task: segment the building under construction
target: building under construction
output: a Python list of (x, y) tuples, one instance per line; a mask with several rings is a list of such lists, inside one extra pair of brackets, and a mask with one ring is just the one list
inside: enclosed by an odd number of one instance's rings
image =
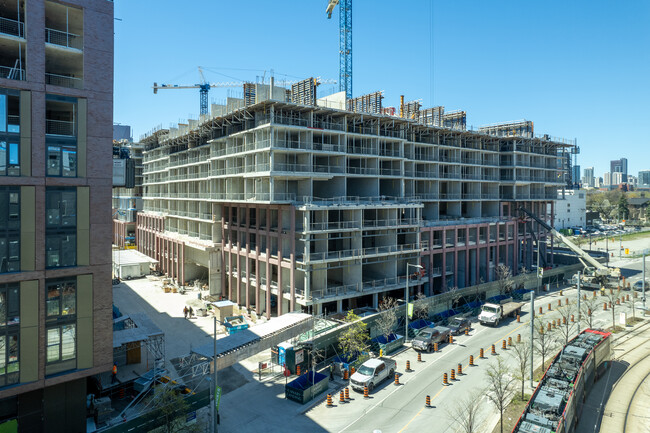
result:
[(420, 111), (419, 103), (395, 110), (383, 109), (381, 92), (347, 101), (339, 95), (317, 99), (314, 91), (298, 86), (301, 101), (314, 101), (307, 104), (292, 102), (291, 91), (276, 91), (271, 83), (267, 99), (229, 100), (228, 107), (212, 106), (213, 115), (179, 129), (155, 131), (140, 140), (144, 147), (144, 211), (138, 214), (137, 249), (159, 261), (160, 270), (182, 284), (198, 278), (208, 281), (211, 293), (270, 316), (290, 311), (331, 312), (378, 304), (384, 294), (403, 299), (408, 274), (414, 274), (416, 264), (425, 268), (409, 281), (412, 297), (420, 291), (427, 295), (495, 280), (495, 268), (504, 263), (516, 273), (523, 267), (530, 268), (537, 256), (532, 252), (540, 240), (543, 261), (553, 261), (546, 249), (546, 234), (536, 225), (519, 218), (518, 208), (524, 206), (552, 225), (557, 190), (564, 184), (564, 154), (574, 144), (547, 136), (538, 137), (522, 127), (526, 134), (500, 134), (495, 126), (479, 131), (466, 130), (465, 111), (444, 112), (443, 106)]

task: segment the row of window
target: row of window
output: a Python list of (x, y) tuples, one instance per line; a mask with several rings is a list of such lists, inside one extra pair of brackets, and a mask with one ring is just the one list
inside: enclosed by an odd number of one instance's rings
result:
[[(75, 278), (46, 280), (46, 340), (46, 374), (52, 374), (76, 368), (77, 347), (76, 342), (76, 336), (77, 286)], [(20, 352), (19, 348), (20, 334), (20, 306), (19, 285), (14, 284), (0, 286), (0, 387), (19, 383), (20, 363)]]
[[(77, 262), (77, 193), (75, 187), (46, 187), (45, 212), (46, 221), (45, 240), (46, 268), (76, 266)], [(21, 270), (20, 263), (20, 226), (21, 222), (20, 207), (20, 187), (0, 187), (0, 273), (17, 272)]]
[[(47, 166), (46, 175), (58, 177), (77, 177), (77, 98), (54, 95), (46, 95), (46, 118), (45, 127), (47, 151)], [(20, 163), (21, 159), (19, 141), (20, 143), (20, 92), (16, 90), (0, 88), (0, 176), (20, 176)]]

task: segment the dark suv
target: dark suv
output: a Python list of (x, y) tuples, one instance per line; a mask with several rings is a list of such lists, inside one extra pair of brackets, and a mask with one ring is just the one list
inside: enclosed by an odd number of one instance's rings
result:
[(471, 330), (471, 321), (467, 318), (462, 317), (458, 317), (450, 320), (449, 324), (447, 326), (451, 331), (452, 335), (457, 335), (464, 334), (465, 330)]

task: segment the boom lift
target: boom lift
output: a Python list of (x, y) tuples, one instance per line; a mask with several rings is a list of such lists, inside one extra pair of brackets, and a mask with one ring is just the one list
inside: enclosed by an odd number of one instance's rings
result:
[(563, 235), (534, 214), (520, 206), (520, 211), (534, 220), (541, 226), (566, 245), (570, 249), (578, 255), (580, 261), (585, 267), (583, 278), (586, 283), (602, 286), (608, 282), (618, 281), (620, 278), (620, 269), (607, 267), (592, 257), (586, 252), (580, 248), (567, 237)]

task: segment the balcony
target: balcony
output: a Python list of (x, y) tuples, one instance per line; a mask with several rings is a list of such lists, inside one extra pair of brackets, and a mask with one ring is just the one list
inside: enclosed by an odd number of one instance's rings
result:
[(0, 34), (14, 36), (21, 38), (24, 38), (24, 23), (20, 21), (15, 20), (2, 17), (0, 17)]
[(47, 28), (45, 30), (45, 42), (47, 43), (69, 48), (80, 50), (83, 50), (83, 38), (79, 35), (63, 31)]
[(46, 134), (53, 135), (71, 136), (75, 136), (75, 126), (73, 121), (69, 121), (55, 120), (46, 119)]
[(49, 84), (58, 86), (78, 89), (82, 89), (83, 85), (82, 79), (72, 76), (66, 75), (62, 75), (51, 73), (45, 73), (45, 78), (46, 84)]

